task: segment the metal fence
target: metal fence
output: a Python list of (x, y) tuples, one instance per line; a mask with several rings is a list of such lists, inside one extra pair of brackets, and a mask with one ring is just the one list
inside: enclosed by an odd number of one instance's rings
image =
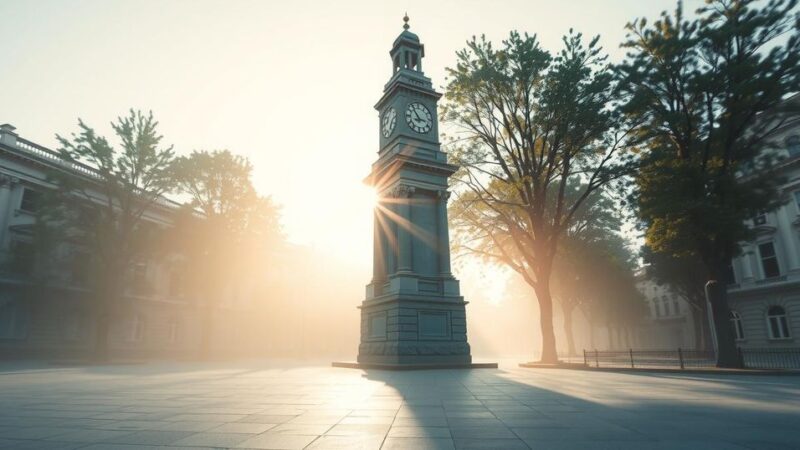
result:
[[(681, 369), (702, 368), (712, 368), (716, 366), (716, 356), (714, 351), (694, 350), (686, 350), (679, 348), (675, 350), (636, 350), (630, 349), (626, 351), (588, 350), (583, 350), (583, 362), (586, 366), (599, 368), (603, 367), (610, 368), (620, 367), (639, 368), (677, 368)], [(739, 348), (739, 354), (745, 368), (757, 369), (800, 369), (800, 348), (753, 348), (743, 349)]]
[(740, 348), (739, 352), (745, 367), (749, 368), (766, 369), (800, 369), (800, 348)]

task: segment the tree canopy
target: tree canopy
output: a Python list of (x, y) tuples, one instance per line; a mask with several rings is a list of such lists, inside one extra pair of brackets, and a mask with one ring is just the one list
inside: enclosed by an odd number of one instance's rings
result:
[[(694, 257), (702, 261), (708, 280), (723, 280), (731, 259), (739, 250), (739, 243), (753, 237), (746, 220), (761, 210), (773, 208), (779, 204), (777, 186), (780, 180), (770, 169), (774, 154), (768, 151), (772, 136), (798, 108), (785, 99), (800, 88), (800, 36), (797, 32), (796, 0), (772, 0), (768, 2), (749, 0), (709, 0), (692, 19), (685, 16), (680, 1), (673, 15), (665, 12), (652, 25), (644, 18), (628, 23), (627, 58), (618, 68), (620, 76), (620, 92), (626, 101), (623, 112), (639, 125), (635, 129), (638, 138), (647, 142), (647, 149), (636, 181), (637, 187), (635, 198), (648, 246), (655, 252), (662, 252), (677, 257)], [(712, 300), (722, 365), (737, 366), (734, 340), (728, 321), (728, 310), (723, 287), (719, 298)]]
[(462, 234), (462, 248), (506, 265), (521, 275), (535, 290), (541, 313), (542, 343), (542, 361), (557, 361), (552, 323), (551, 272), (559, 241), (571, 226), (580, 208), (594, 192), (625, 174), (630, 169), (630, 161), (620, 150), (628, 144), (613, 99), (613, 79), (596, 37), (585, 43), (581, 34), (570, 32), (563, 40), (564, 47), (555, 57), (543, 49), (535, 36), (511, 32), (498, 49), (483, 37), (470, 40), (464, 50), (458, 52), (456, 67), (450, 68), (444, 106), (444, 118), (457, 130), (449, 148), (463, 169), (455, 176), (460, 192), (454, 206), (453, 222)]

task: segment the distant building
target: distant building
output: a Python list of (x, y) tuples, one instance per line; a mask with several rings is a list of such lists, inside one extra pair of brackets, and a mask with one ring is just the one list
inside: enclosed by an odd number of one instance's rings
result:
[(694, 312), (684, 298), (673, 291), (665, 284), (659, 284), (648, 278), (640, 276), (637, 281), (637, 287), (644, 297), (647, 307), (647, 313), (637, 331), (638, 345), (643, 349), (669, 349), (673, 350), (678, 348), (689, 349), (695, 348), (695, 335), (693, 325), (693, 316)]
[[(777, 155), (783, 158), (777, 167), (778, 175), (784, 177), (784, 183), (781, 187), (783, 205), (774, 211), (761, 214), (748, 221), (758, 235), (755, 240), (742, 245), (742, 254), (733, 260), (730, 268), (728, 293), (732, 324), (740, 347), (774, 347), (797, 346), (795, 339), (800, 339), (800, 117), (789, 121), (776, 131), (772, 139), (778, 144)], [(787, 101), (800, 102), (800, 96), (796, 95)]]

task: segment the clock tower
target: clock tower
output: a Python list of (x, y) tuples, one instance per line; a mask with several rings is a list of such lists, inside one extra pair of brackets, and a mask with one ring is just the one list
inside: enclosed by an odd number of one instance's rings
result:
[(395, 40), (391, 49), (392, 73), (376, 106), (379, 116), (379, 148), (377, 160), (365, 181), (376, 189), (379, 199), (374, 215), (374, 235), (373, 276), (366, 289), (366, 297), (361, 306), (361, 334), (358, 362), (361, 367), (407, 368), (412, 367), (471, 367), (472, 363), (466, 328), (465, 302), (459, 291), (459, 284), (451, 272), (447, 211), (448, 179), (459, 167), (448, 163), (446, 154), (441, 151), (438, 136), (437, 102), (441, 95), (434, 90), (431, 81), (422, 71), (424, 48), (416, 34), (410, 32), (406, 15), (404, 30)]

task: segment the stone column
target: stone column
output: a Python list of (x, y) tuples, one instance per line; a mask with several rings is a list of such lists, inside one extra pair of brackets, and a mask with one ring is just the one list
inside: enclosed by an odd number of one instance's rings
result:
[(743, 271), (742, 282), (752, 282), (754, 279), (754, 273), (753, 268), (752, 255), (753, 251), (748, 246), (742, 253), (742, 267)]
[(795, 241), (796, 237), (796, 233), (788, 213), (786, 204), (777, 211), (777, 226), (783, 245), (780, 246), (787, 266), (783, 272), (785, 274), (789, 272), (797, 272), (800, 268), (800, 261), (798, 258), (798, 249)]
[(413, 272), (412, 261), (412, 236), (409, 227), (412, 226), (411, 207), (411, 199), (415, 191), (415, 187), (401, 184), (396, 187), (394, 191), (397, 208), (396, 212), (398, 216), (395, 221), (397, 225), (397, 240), (398, 262), (397, 272)]
[(438, 190), (438, 197), (437, 209), (438, 217), (438, 242), (439, 264), (439, 271), (442, 276), (452, 277), (451, 273), (449, 239), (449, 231), (447, 209), (447, 203), (451, 193), (446, 190)]
[(380, 206), (376, 206), (374, 210), (373, 252), (373, 283), (385, 280), (386, 276), (386, 268), (383, 243), (384, 239), (380, 216), (381, 216)]
[(9, 232), (8, 231), (8, 222), (13, 213), (13, 209), (11, 205), (11, 193), (13, 185), (19, 180), (4, 174), (0, 174), (0, 251), (6, 251)]

